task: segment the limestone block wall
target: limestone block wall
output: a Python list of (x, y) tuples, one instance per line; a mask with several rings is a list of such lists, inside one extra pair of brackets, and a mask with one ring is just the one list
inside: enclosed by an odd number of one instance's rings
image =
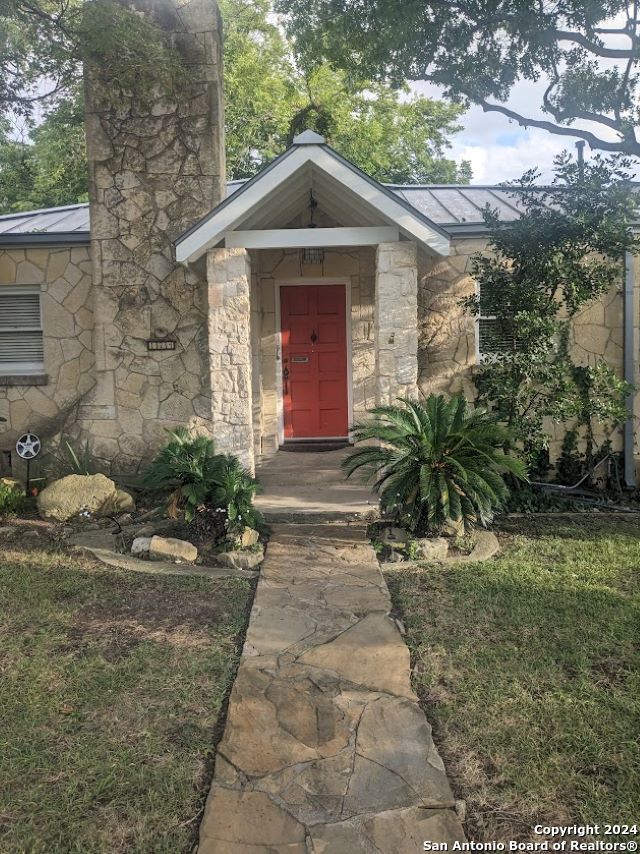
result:
[(260, 397), (253, 401), (256, 420), (255, 445), (256, 456), (274, 454), (278, 446), (278, 406), (277, 365), (278, 353), (276, 306), (276, 287), (278, 282), (299, 280), (330, 281), (331, 277), (350, 281), (353, 410), (355, 418), (362, 417), (368, 408), (375, 405), (376, 386), (374, 336), (375, 254), (373, 247), (355, 247), (351, 248), (325, 250), (323, 263), (315, 265), (302, 264), (300, 250), (262, 250), (252, 254), (252, 268), (254, 272), (254, 311), (260, 327), (254, 335), (260, 347), (253, 347), (254, 377), (260, 376), (260, 385), (254, 379), (254, 388)]
[(417, 384), (418, 376), (417, 356), (418, 350), (417, 312), (417, 245), (411, 242), (382, 243), (377, 247), (376, 258), (375, 307), (376, 344), (375, 365), (377, 388), (375, 402), (379, 405), (393, 405), (399, 397), (416, 399), (418, 390)]
[(252, 400), (252, 366), (250, 316), (251, 271), (248, 253), (242, 249), (213, 249), (207, 255), (207, 276), (209, 296), (209, 363), (212, 405), (211, 428), (218, 452), (234, 453), (251, 472), (254, 468), (253, 440), (254, 436)]
[[(209, 432), (211, 419), (211, 398), (207, 335), (208, 302), (204, 263), (198, 270), (175, 265), (172, 241), (212, 209), (224, 194), (224, 152), (221, 47), (221, 24), (215, 0), (126, 0), (133, 10), (152, 19), (182, 55), (188, 74), (177, 82), (171, 97), (159, 90), (141, 98), (136, 93), (117, 91), (117, 69), (91, 68), (86, 69), (86, 117), (96, 315), (95, 344), (97, 385), (91, 400), (80, 409), (77, 433), (89, 438), (98, 457), (122, 467), (135, 467), (167, 438), (165, 430), (184, 423)], [(149, 351), (148, 342), (158, 338), (172, 342), (174, 350)]]
[[(477, 363), (475, 322), (460, 305), (460, 299), (475, 293), (475, 281), (470, 277), (471, 255), (487, 248), (486, 239), (453, 240), (450, 258), (434, 260), (423, 254), (419, 260), (419, 386), (423, 394), (443, 392), (449, 394), (462, 392), (472, 400), (475, 396), (473, 373)], [(598, 301), (582, 310), (574, 320), (570, 337), (572, 354), (578, 364), (591, 365), (602, 359), (623, 376), (623, 283), (621, 274), (620, 284)], [(558, 455), (565, 430), (563, 426), (550, 424), (546, 426), (553, 437), (550, 450), (552, 459)], [(613, 438), (615, 448), (621, 448), (621, 435), (618, 431)]]
[(92, 266), (88, 247), (78, 246), (69, 248), (33, 248), (0, 250), (0, 287), (20, 285), (36, 285), (40, 287), (44, 351), (44, 379), (39, 379), (37, 384), (16, 385), (13, 381), (9, 385), (0, 375), (0, 416), (8, 419), (6, 423), (0, 422), (0, 451), (11, 451), (18, 436), (27, 429), (35, 431), (45, 439), (50, 437), (75, 416), (77, 405), (95, 384), (92, 332), (94, 323), (92, 299)]

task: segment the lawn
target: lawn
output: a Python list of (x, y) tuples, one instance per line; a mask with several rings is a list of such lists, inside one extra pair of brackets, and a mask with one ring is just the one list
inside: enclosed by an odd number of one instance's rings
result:
[(434, 736), (458, 798), (466, 800), (468, 837), (476, 841), (542, 839), (532, 835), (533, 824), (637, 823), (640, 819), (640, 520), (591, 515), (573, 522), (549, 518), (508, 520), (501, 527), (502, 555), (486, 563), (448, 567), (432, 565), (416, 570), (399, 569), (386, 574), (398, 613), (405, 622), (414, 663), (415, 685), (434, 729)]
[(252, 591), (247, 581), (141, 575), (101, 570), (90, 561), (33, 549), (29, 553), (8, 548), (0, 553), (0, 851), (4, 852), (92, 852), (187, 852), (192, 848), (211, 775), (213, 749), (220, 730), (222, 711), (237, 661)]

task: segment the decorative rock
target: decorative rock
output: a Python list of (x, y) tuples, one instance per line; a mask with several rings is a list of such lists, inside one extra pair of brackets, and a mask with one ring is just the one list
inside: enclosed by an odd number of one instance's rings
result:
[(153, 537), (155, 533), (155, 529), (153, 525), (144, 525), (135, 532), (135, 536), (141, 538), (149, 538)]
[(114, 482), (103, 474), (87, 475), (77, 475), (73, 474), (65, 477), (50, 484), (38, 495), (37, 502), (40, 515), (45, 519), (63, 522), (73, 518), (83, 511), (98, 515), (104, 512), (110, 512), (116, 500), (117, 490)]
[(127, 512), (134, 511), (136, 506), (135, 501), (131, 495), (131, 494), (124, 490), (117, 488), (115, 501), (114, 510), (118, 512)]
[(195, 561), (198, 555), (198, 549), (191, 543), (183, 540), (172, 538), (164, 538), (156, 535), (151, 538), (149, 546), (149, 555), (152, 560), (161, 560), (184, 561), (191, 562)]
[(245, 527), (240, 538), (240, 544), (242, 548), (248, 548), (257, 545), (259, 541), (259, 532), (254, 529), (249, 527)]
[(464, 533), (464, 521), (461, 519), (457, 520), (451, 520), (445, 523), (441, 532), (443, 537), (461, 537)]
[(238, 569), (254, 569), (263, 561), (264, 556), (263, 551), (255, 552), (231, 551), (221, 553), (216, 556), (216, 560), (219, 565), (231, 567)]
[(138, 536), (133, 541), (131, 548), (131, 554), (135, 556), (143, 556), (149, 554), (152, 537), (144, 537)]
[(442, 537), (424, 538), (415, 540), (419, 558), (423, 560), (434, 561), (442, 560), (446, 559), (449, 547), (448, 541)]
[(404, 529), (397, 527), (384, 528), (381, 538), (383, 542), (394, 546), (403, 545), (407, 543), (409, 539), (409, 534)]

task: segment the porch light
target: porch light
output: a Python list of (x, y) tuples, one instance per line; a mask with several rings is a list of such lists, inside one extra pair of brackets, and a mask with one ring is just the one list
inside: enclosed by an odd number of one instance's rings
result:
[(302, 265), (320, 264), (323, 263), (324, 259), (325, 253), (323, 248), (305, 248), (301, 250), (302, 258)]
[[(306, 248), (301, 250), (301, 261), (302, 265), (322, 264), (324, 260), (324, 249), (320, 248)], [(315, 214), (318, 204), (314, 197), (312, 189), (309, 198), (309, 221), (308, 228), (313, 229), (317, 227), (314, 220)]]

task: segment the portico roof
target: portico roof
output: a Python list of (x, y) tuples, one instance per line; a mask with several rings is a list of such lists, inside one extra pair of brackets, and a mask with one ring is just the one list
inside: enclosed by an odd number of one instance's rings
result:
[[(432, 254), (445, 255), (449, 254), (449, 236), (441, 227), (397, 193), (371, 178), (331, 148), (321, 136), (309, 130), (295, 138), (291, 147), (253, 178), (245, 183), (176, 241), (176, 260), (183, 263), (195, 261), (209, 249), (218, 246), (270, 246), (276, 241), (282, 246), (367, 244), (403, 239), (415, 241)], [(290, 227), (291, 221), (308, 208), (310, 193), (321, 210), (340, 227), (310, 229)]]

